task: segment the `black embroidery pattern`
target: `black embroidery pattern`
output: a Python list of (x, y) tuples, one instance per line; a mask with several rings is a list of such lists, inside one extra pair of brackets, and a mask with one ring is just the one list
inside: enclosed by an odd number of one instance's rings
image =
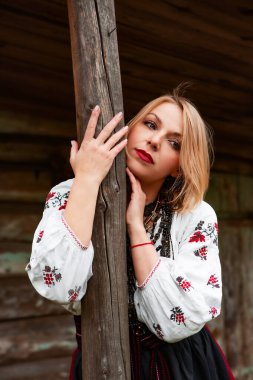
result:
[(164, 335), (162, 331), (161, 326), (158, 324), (153, 323), (153, 326), (155, 330), (158, 337), (163, 340), (164, 339)]
[(185, 320), (184, 313), (183, 313), (181, 308), (178, 305), (176, 308), (175, 306), (172, 310), (171, 309), (172, 313), (170, 317), (171, 320), (175, 322), (179, 325), (183, 324), (182, 323), (186, 326), (185, 324)]
[(68, 292), (68, 297), (70, 302), (75, 302), (78, 296), (81, 289), (81, 286), (77, 287), (76, 285), (75, 288), (76, 289), (70, 289)]
[(62, 277), (61, 273), (57, 273), (58, 269), (54, 267), (52, 270), (50, 266), (45, 266), (45, 267), (43, 270), (43, 276), (44, 282), (48, 287), (55, 286), (55, 281), (58, 282), (60, 282), (62, 278)]
[(181, 288), (185, 291), (185, 292), (190, 291), (191, 287), (192, 289), (191, 283), (181, 276), (178, 276), (176, 279), (176, 280)]
[(211, 285), (213, 289), (214, 288), (220, 288), (220, 286), (217, 278), (216, 275), (214, 275), (214, 274), (210, 276), (208, 281), (207, 284), (207, 285)]
[(50, 192), (47, 197), (46, 200), (45, 205), (45, 209), (52, 207), (58, 207), (59, 210), (65, 209), (69, 195), (70, 191), (67, 192), (62, 194), (59, 192)]
[(207, 247), (205, 246), (203, 247), (202, 247), (199, 249), (194, 251), (194, 255), (198, 257), (202, 260), (205, 260), (206, 262), (207, 258)]
[(195, 228), (195, 232), (191, 236), (190, 235), (189, 242), (205, 242), (207, 238), (212, 239), (213, 244), (218, 245), (218, 227), (217, 223), (208, 223), (206, 227), (204, 221), (200, 221)]

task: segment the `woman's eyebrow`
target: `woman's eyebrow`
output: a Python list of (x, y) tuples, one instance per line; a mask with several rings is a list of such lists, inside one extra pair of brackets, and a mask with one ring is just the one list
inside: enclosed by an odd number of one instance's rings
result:
[(182, 135), (180, 133), (176, 132), (172, 132), (167, 135), (169, 135), (175, 137), (182, 138)]
[(151, 115), (155, 116), (159, 123), (162, 124), (162, 122), (160, 118), (154, 113), (152, 112), (150, 112), (146, 115)]

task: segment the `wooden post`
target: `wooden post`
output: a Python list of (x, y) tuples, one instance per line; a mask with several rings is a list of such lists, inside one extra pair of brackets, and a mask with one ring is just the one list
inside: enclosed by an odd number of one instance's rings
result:
[[(125, 174), (125, 156), (121, 153), (117, 158), (112, 168), (100, 187), (97, 205), (92, 239), (95, 251), (95, 257), (93, 265), (93, 276), (88, 284), (88, 289), (82, 303), (82, 324), (83, 380), (101, 379), (130, 380), (130, 371), (127, 302), (127, 279), (125, 245), (125, 201), (126, 197)], [(92, 108), (97, 104), (101, 105), (102, 112), (98, 129), (98, 133), (112, 117), (116, 113), (123, 110), (122, 94), (115, 19), (114, 4), (113, 0), (68, 0), (68, 7), (73, 65), (78, 136), (81, 141)]]

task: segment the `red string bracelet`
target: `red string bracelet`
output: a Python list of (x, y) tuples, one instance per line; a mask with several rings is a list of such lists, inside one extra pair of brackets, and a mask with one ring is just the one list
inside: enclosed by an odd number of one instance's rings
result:
[(149, 242), (138, 244), (131, 246), (131, 249), (141, 246), (148, 245), (153, 245), (155, 244), (151, 241)]

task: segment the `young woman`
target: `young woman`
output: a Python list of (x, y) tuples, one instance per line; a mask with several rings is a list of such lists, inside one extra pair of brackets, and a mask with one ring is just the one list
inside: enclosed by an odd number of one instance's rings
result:
[(208, 185), (210, 164), (209, 155), (210, 141), (206, 125), (192, 103), (175, 91), (170, 95), (165, 95), (150, 102), (132, 119), (128, 126), (111, 135), (122, 117), (121, 113), (115, 116), (94, 139), (94, 135), (100, 111), (97, 105), (92, 112), (83, 141), (79, 149), (76, 141), (72, 142), (70, 161), (75, 175), (74, 179), (61, 183), (52, 189), (47, 198), (43, 217), (35, 233), (32, 255), (27, 271), (33, 286), (43, 296), (62, 305), (75, 315), (79, 345), (71, 375), (73, 379), (81, 379), (80, 302), (86, 291), (88, 281), (92, 274), (92, 262), (94, 253), (91, 239), (95, 209), (99, 186), (107, 174), (116, 156), (125, 148), (127, 159), (127, 172), (130, 188), (126, 217), (128, 236), (127, 260), (128, 264), (129, 313), (132, 379), (137, 380), (223, 380), (234, 379), (224, 356), (204, 324), (219, 315), (221, 304), (221, 272), (217, 241), (218, 229), (215, 211), (202, 199)]

